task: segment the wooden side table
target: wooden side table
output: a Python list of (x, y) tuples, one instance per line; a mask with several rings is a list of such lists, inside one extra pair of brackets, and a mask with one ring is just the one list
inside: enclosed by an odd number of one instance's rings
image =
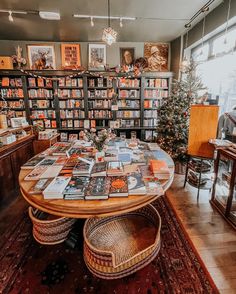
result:
[(57, 142), (60, 135), (58, 134), (56, 134), (56, 135), (49, 139), (45, 140), (34, 140), (33, 145), (34, 153), (35, 155), (46, 150), (46, 149), (50, 147)]

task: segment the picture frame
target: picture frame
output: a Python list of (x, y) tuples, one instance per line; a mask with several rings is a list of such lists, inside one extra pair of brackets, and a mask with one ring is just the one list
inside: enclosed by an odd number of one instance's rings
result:
[(65, 69), (77, 69), (81, 67), (81, 53), (80, 44), (67, 43), (63, 43), (62, 45), (61, 43), (61, 60), (62, 68)]
[(168, 71), (169, 69), (169, 43), (144, 43), (144, 57), (147, 59), (148, 65), (147, 71), (157, 71), (159, 72), (164, 71)]
[(89, 44), (88, 47), (88, 69), (91, 70), (104, 70), (106, 65), (106, 45), (104, 44)]
[(28, 60), (30, 68), (30, 69), (35, 70), (56, 70), (55, 53), (54, 45), (42, 44), (32, 44), (28, 45), (27, 44)]
[(133, 66), (135, 61), (135, 48), (133, 47), (121, 47), (120, 50), (120, 64), (122, 67), (125, 66)]

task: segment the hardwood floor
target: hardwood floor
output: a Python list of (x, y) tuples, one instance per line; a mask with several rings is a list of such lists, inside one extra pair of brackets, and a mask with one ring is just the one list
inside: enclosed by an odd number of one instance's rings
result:
[(197, 204), (197, 189), (194, 188), (187, 184), (185, 190), (183, 187), (183, 181), (184, 177), (179, 175), (175, 175), (175, 179), (171, 187), (167, 193), (168, 197), (175, 208), (179, 217), (195, 246), (207, 268), (220, 292), (220, 293), (227, 294), (236, 293), (236, 232), (219, 214), (209, 203), (210, 195), (208, 191), (201, 190), (199, 200)]
[[(200, 194), (199, 201), (197, 204), (197, 190), (186, 183), (186, 189), (183, 188), (183, 176), (175, 175), (174, 181), (167, 193), (169, 198), (176, 210), (185, 228), (194, 244), (220, 292), (224, 294), (231, 294), (236, 293), (236, 231), (230, 227), (225, 220), (221, 217), (217, 211), (213, 209), (209, 202), (210, 194), (206, 191), (201, 191)], [(0, 234), (2, 234), (9, 224), (13, 222), (26, 208), (27, 204), (22, 197), (18, 197), (9, 207), (3, 210), (0, 209)]]

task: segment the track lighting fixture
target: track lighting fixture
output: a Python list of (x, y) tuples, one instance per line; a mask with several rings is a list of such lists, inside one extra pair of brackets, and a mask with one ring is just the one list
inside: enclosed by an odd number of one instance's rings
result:
[(13, 22), (14, 20), (12, 15), (12, 11), (9, 11), (9, 15), (8, 18), (10, 22)]
[(94, 27), (94, 21), (92, 16), (90, 19), (91, 28), (92, 27)]

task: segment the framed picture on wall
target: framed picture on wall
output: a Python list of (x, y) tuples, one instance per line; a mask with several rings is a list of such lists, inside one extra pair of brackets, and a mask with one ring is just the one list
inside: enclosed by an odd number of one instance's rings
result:
[(62, 68), (65, 69), (77, 69), (81, 67), (81, 59), (80, 44), (68, 44), (64, 43), (66, 44), (61, 44), (61, 54)]
[(106, 65), (106, 45), (102, 44), (89, 44), (88, 51), (88, 69), (91, 70), (104, 70)]
[(168, 64), (169, 48), (169, 44), (165, 43), (145, 43), (144, 46), (144, 57), (147, 59), (148, 63), (148, 71), (168, 71)]
[(127, 66), (132, 66), (134, 64), (135, 58), (135, 48), (120, 48), (120, 64), (122, 67)]
[(35, 45), (27, 45), (28, 57), (30, 68), (30, 69), (35, 70), (49, 70), (56, 69), (55, 56), (54, 46), (52, 45), (48, 45), (39, 44)]

